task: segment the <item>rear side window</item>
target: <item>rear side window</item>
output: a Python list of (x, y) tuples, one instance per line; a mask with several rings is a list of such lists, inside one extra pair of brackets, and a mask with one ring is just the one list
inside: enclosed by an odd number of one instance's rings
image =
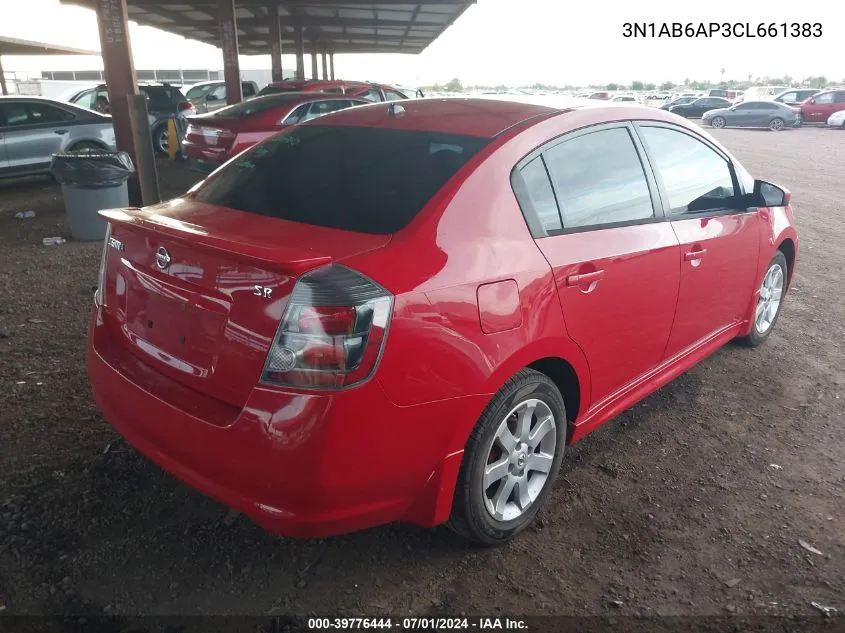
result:
[(628, 130), (624, 128), (611, 128), (582, 135), (554, 146), (545, 153), (546, 162), (551, 177), (555, 184), (565, 229), (643, 220), (654, 217), (654, 211), (643, 167)]
[(559, 210), (542, 156), (538, 156), (520, 170), (524, 186), (524, 190), (543, 229), (547, 232), (560, 230), (562, 226)]
[(437, 191), (472, 157), (491, 139), (408, 130), (309, 125), (304, 125), (274, 137), (246, 151), (199, 187), (196, 193), (198, 200), (251, 213), (314, 225), (365, 233), (390, 234), (402, 229), (414, 218)]
[(687, 134), (667, 128), (644, 126), (641, 130), (668, 198), (669, 214), (724, 209), (734, 202), (734, 185), (728, 161), (704, 143)]
[(177, 89), (165, 86), (144, 86), (139, 88), (141, 92), (145, 94), (151, 105), (158, 106), (165, 106), (172, 105), (177, 102), (185, 100), (183, 95)]
[(262, 95), (275, 94), (288, 93), (293, 93), (298, 91), (296, 87), (278, 86), (273, 86), (269, 85), (264, 88), (257, 94)]

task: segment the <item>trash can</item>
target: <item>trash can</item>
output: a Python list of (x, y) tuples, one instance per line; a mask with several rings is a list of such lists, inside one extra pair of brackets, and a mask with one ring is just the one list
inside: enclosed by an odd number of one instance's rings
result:
[(106, 231), (106, 223), (98, 214), (98, 210), (129, 206), (127, 181), (134, 168), (130, 156), (125, 152), (115, 152), (96, 150), (84, 150), (76, 152), (53, 153), (50, 171), (61, 185), (72, 239), (83, 241), (104, 240)]

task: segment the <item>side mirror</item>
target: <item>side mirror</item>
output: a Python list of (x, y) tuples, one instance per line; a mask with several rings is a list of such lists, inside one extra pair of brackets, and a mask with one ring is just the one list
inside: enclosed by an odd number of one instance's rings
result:
[(733, 106), (728, 109), (731, 111), (736, 111), (737, 107), (738, 106)]
[(206, 101), (218, 101), (219, 99), (216, 95), (210, 94), (209, 93), (206, 97)]
[(816, 102), (815, 98), (810, 98), (809, 101), (810, 104), (815, 104)]
[(776, 185), (760, 180), (755, 180), (753, 196), (756, 206), (769, 207), (782, 207), (788, 205), (790, 201), (790, 193), (786, 190)]

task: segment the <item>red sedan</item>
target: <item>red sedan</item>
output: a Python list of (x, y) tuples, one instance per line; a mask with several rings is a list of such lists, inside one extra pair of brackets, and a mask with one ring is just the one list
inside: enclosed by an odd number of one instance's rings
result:
[(94, 397), (105, 416), (135, 447), (176, 476), (281, 534), (312, 537), (341, 533), (401, 519), (430, 527), (447, 521), (456, 531), (480, 543), (499, 544), (528, 527), (549, 494), (568, 446), (734, 339), (756, 347), (772, 334), (796, 265), (798, 243), (788, 191), (751, 177), (729, 152), (695, 125), (658, 109), (638, 107), (556, 109), (494, 100), (432, 99), (354, 108), (296, 126), (245, 152), (180, 198), (148, 208), (102, 211), (110, 226), (90, 320), (87, 361)]
[(413, 94), (408, 94), (406, 90), (384, 85), (364, 82), (337, 80), (288, 80), (284, 81), (271, 83), (260, 91), (258, 95), (276, 94), (290, 92), (320, 92), (346, 95), (364, 98), (373, 102), (402, 100), (413, 98)]
[(290, 126), (310, 120), (331, 112), (358, 105), (365, 105), (372, 102), (361, 98), (310, 93), (287, 93), (259, 97), (217, 110), (211, 113), (188, 118), (188, 126), (183, 143), (185, 154), (204, 168), (214, 168), (246, 149), (280, 132)]

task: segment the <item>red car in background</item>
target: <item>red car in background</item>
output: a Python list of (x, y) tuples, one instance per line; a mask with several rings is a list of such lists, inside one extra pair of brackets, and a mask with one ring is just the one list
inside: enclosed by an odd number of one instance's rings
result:
[(245, 152), (175, 200), (142, 209), (104, 210), (108, 228), (89, 324), (87, 364), (95, 401), (106, 417), (137, 449), (185, 481), (279, 533), (310, 537), (341, 533), (400, 519), (430, 527), (447, 521), (459, 533), (484, 544), (500, 544), (528, 527), (549, 495), (568, 446), (734, 339), (755, 347), (772, 335), (796, 264), (799, 249), (789, 191), (751, 176), (734, 157), (697, 125), (657, 109), (634, 106), (564, 109), (485, 99), (424, 100), (351, 108), (296, 126)]
[(335, 80), (289, 80), (271, 83), (259, 92), (259, 95), (275, 94), (287, 92), (320, 92), (334, 94), (341, 94), (364, 98), (370, 101), (375, 102), (402, 100), (413, 98), (413, 95), (407, 94), (405, 90), (385, 85), (363, 82)]
[(188, 126), (183, 143), (183, 148), (187, 156), (203, 169), (208, 170), (215, 168), (233, 156), (281, 131), (290, 126), (305, 122), (326, 114), (354, 106), (372, 104), (369, 100), (347, 96), (338, 96), (316, 93), (282, 93), (258, 97), (203, 115), (188, 117)]
[(820, 92), (802, 103), (800, 107), (801, 114), (804, 122), (809, 123), (826, 123), (829, 117), (834, 113), (845, 109), (845, 89), (833, 89)]

